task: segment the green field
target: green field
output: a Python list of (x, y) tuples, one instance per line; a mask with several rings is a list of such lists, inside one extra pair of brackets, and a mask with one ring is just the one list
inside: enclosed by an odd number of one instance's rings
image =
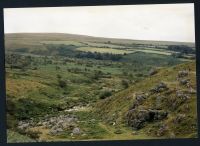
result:
[(8, 142), (68, 141), (85, 140), (126, 140), (149, 139), (172, 138), (197, 138), (196, 88), (196, 74), (194, 44), (190, 43), (130, 40), (118, 39), (98, 38), (86, 36), (65, 34), (5, 34), (6, 48), (6, 81), (7, 115)]
[(135, 51), (130, 51), (124, 50), (120, 49), (122, 50), (118, 49), (108, 48), (102, 48), (88, 47), (81, 47), (76, 50), (81, 51), (87, 52), (91, 52), (95, 53), (93, 52), (105, 53), (120, 54), (128, 53), (132, 53)]

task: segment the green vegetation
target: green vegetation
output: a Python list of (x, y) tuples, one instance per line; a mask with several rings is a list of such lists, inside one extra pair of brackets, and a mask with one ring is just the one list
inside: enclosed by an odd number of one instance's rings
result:
[(183, 138), (196, 137), (197, 133), (196, 100), (196, 78), (194, 44), (188, 43), (165, 42), (153, 41), (141, 41), (117, 39), (98, 38), (83, 36), (64, 34), (6, 34), (6, 68), (7, 114), (8, 142), (60, 141), (79, 140), (114, 140), (137, 139), (168, 138)]
[(131, 51), (120, 49), (104, 48), (100, 48), (88, 47), (81, 47), (76, 50), (87, 52), (94, 52), (105, 53), (120, 54), (128, 53), (132, 53), (134, 51)]

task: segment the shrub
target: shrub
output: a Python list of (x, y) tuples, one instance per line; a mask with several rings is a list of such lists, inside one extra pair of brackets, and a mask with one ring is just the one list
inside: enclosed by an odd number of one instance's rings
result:
[(62, 78), (62, 76), (58, 74), (57, 73), (57, 78), (60, 79)]
[(7, 114), (7, 128), (10, 129), (16, 128), (17, 124), (17, 121), (14, 116), (13, 116), (9, 114)]
[(66, 82), (62, 80), (58, 80), (58, 83), (61, 88), (65, 88), (67, 84), (66, 83)]
[(122, 82), (121, 83), (124, 88), (128, 88), (129, 86), (129, 84), (127, 80), (122, 80)]
[(106, 99), (104, 98), (108, 97), (112, 95), (112, 92), (107, 90), (105, 91), (103, 91), (100, 95), (100, 99)]

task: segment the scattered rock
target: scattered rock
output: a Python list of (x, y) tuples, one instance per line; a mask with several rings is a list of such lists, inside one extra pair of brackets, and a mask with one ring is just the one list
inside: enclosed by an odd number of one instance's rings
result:
[(124, 132), (122, 130), (118, 129), (117, 130), (113, 132), (116, 134), (122, 134)]
[(181, 70), (183, 71), (179, 71), (178, 74), (178, 78), (182, 78), (183, 77), (188, 76), (188, 74), (189, 74), (187, 70)]
[(41, 121), (36, 124), (38, 126), (43, 126), (43, 123)]
[(54, 126), (51, 128), (49, 133), (52, 135), (57, 135), (61, 134), (64, 130), (60, 127), (56, 125), (57, 126)]
[(84, 136), (83, 137), (88, 135), (84, 133), (80, 136)]
[(176, 94), (176, 96), (182, 100), (182, 101), (186, 101), (187, 99), (191, 99), (190, 98), (188, 95), (181, 91), (177, 91)]
[(190, 80), (188, 79), (182, 79), (178, 82), (182, 85), (187, 85), (188, 84)]
[(74, 128), (72, 132), (74, 136), (75, 135), (80, 135), (81, 133), (80, 129), (78, 128)]
[(171, 132), (169, 137), (173, 139), (174, 138), (176, 138), (175, 134), (172, 132)]
[(135, 98), (138, 103), (140, 104), (141, 103), (147, 98), (145, 94), (143, 93), (141, 94), (136, 95), (136, 98)]
[(168, 88), (166, 84), (162, 82), (160, 83), (150, 90), (151, 93), (158, 93), (163, 91), (168, 90)]
[(178, 114), (174, 120), (175, 125), (176, 124), (180, 124), (186, 117), (186, 115), (184, 114)]
[(196, 90), (191, 87), (190, 86), (189, 93), (192, 94), (196, 94)]
[(135, 99), (131, 107), (130, 108), (130, 109), (134, 109), (143, 103), (143, 101), (145, 101), (149, 95), (148, 93), (139, 93), (141, 94), (136, 94), (135, 97)]
[(25, 130), (29, 128), (30, 127), (30, 123), (29, 122), (21, 121), (18, 123), (18, 127), (17, 128), (21, 130)]
[(49, 132), (49, 134), (53, 135), (57, 135), (58, 133), (58, 131), (56, 130), (51, 129)]
[(65, 131), (61, 128), (58, 128), (57, 131), (58, 132), (62, 132)]
[(154, 75), (158, 73), (158, 71), (159, 70), (155, 69), (152, 68), (149, 72), (150, 77), (151, 76)]
[(166, 125), (162, 125), (157, 132), (156, 136), (157, 135), (159, 137), (164, 135), (168, 128)]

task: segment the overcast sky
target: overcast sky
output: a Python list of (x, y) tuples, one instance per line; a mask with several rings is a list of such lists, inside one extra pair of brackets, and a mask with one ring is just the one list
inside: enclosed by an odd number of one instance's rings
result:
[(114, 6), (106, 6), (64, 7), (42, 8), (8, 8), (4, 9), (4, 17), (5, 33), (32, 32), (46, 32), (67, 33), (78, 34), (102, 37), (119, 38), (147, 40), (181, 41), (192, 42), (195, 40), (194, 33), (194, 4), (163, 4), (161, 5), (136, 5)]

